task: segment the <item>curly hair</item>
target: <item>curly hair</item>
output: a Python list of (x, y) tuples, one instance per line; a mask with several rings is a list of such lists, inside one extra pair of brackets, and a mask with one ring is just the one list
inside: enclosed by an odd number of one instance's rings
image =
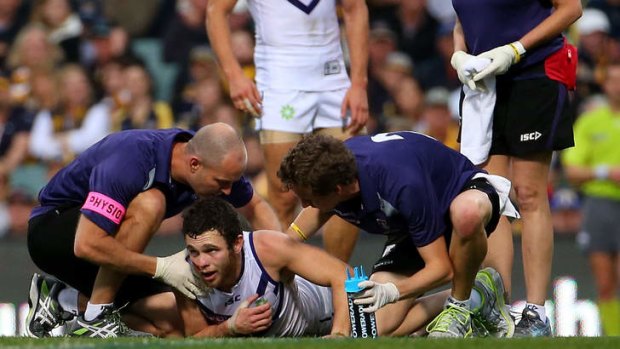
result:
[(216, 230), (222, 235), (227, 244), (228, 248), (232, 248), (236, 239), (242, 232), (241, 224), (236, 212), (233, 207), (229, 203), (218, 197), (206, 197), (199, 199), (195, 202), (183, 212), (183, 223), (182, 230), (184, 234), (194, 239), (207, 231)]
[(357, 169), (354, 154), (339, 140), (331, 136), (316, 134), (306, 136), (294, 147), (288, 153), (283, 160), (277, 174), (286, 189), (290, 189), (294, 186), (310, 188), (315, 195), (326, 195), (335, 191), (337, 186), (351, 184), (357, 177)]

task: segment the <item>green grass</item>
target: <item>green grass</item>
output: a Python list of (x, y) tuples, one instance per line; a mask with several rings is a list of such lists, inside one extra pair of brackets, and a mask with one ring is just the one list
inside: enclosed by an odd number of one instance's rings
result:
[(0, 339), (0, 348), (4, 349), (31, 348), (57, 348), (62, 349), (85, 348), (164, 348), (177, 349), (192, 348), (201, 349), (224, 348), (228, 349), (241, 348), (261, 349), (259, 348), (278, 349), (292, 348), (297, 349), (328, 349), (332, 348), (343, 349), (402, 349), (406, 348), (425, 349), (529, 349), (582, 349), (586, 348), (607, 349), (620, 349), (620, 337), (584, 338), (552, 338), (530, 339), (478, 339), (456, 340), (433, 340), (421, 338), (384, 338), (373, 340), (333, 339), (317, 339), (313, 338), (295, 339), (142, 339), (123, 338), (119, 339), (89, 339), (67, 338), (33, 339), (27, 338), (7, 337)]

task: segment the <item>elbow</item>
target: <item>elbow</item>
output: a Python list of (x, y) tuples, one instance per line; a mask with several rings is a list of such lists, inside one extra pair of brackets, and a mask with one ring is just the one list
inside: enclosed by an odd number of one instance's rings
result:
[(98, 253), (98, 249), (91, 243), (83, 239), (76, 238), (74, 245), (74, 253), (76, 257), (80, 258), (96, 264), (101, 265), (102, 263), (101, 253)]

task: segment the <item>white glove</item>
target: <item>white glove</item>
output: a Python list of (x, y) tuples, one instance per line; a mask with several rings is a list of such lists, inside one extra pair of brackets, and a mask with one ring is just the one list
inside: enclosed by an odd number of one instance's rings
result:
[(473, 80), (473, 76), (475, 72), (472, 72), (469, 70), (464, 69), (468, 61), (476, 56), (467, 54), (463, 51), (457, 51), (453, 53), (451, 59), (451, 63), (452, 67), (456, 70), (459, 80), (464, 84), (469, 86), (472, 90), (477, 88)]
[(363, 311), (367, 313), (373, 313), (387, 304), (396, 302), (400, 298), (400, 294), (396, 286), (392, 283), (377, 283), (373, 281), (363, 281), (358, 284), (358, 287), (365, 289), (355, 296), (354, 303), (360, 305), (369, 305), (363, 308)]
[(194, 299), (198, 296), (206, 295), (206, 290), (201, 279), (193, 273), (191, 265), (186, 260), (187, 250), (183, 250), (168, 257), (157, 257), (156, 271), (153, 278), (161, 281), (173, 287), (178, 290), (190, 299)]
[(474, 76), (473, 80), (477, 82), (490, 75), (500, 75), (506, 73), (512, 65), (520, 61), (522, 55), (526, 52), (524, 47), (520, 42), (516, 41), (516, 42), (506, 45), (498, 47), (480, 54), (476, 57), (483, 57), (491, 59), (491, 64), (479, 73)]

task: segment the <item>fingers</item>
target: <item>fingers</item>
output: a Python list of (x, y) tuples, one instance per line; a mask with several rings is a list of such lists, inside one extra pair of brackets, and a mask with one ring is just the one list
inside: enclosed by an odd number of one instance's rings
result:
[(490, 64), (484, 69), (480, 72), (475, 75), (474, 74), (473, 81), (476, 82), (482, 80), (488, 76), (494, 73), (499, 66), (499, 65), (494, 62)]
[(358, 287), (364, 289), (368, 288), (372, 288), (375, 284), (373, 281), (367, 280), (366, 281), (362, 281), (358, 283)]
[(178, 287), (177, 290), (181, 292), (183, 295), (192, 300), (196, 300), (196, 296), (191, 289), (186, 286), (184, 287)]
[(244, 110), (246, 111), (254, 117), (259, 117), (260, 115), (257, 110), (258, 108), (257, 106), (255, 109), (254, 103), (249, 100), (248, 98), (244, 98), (243, 101)]
[(473, 79), (468, 79), (467, 82), (468, 87), (472, 90), (476, 90), (476, 85)]
[(369, 306), (367, 307), (365, 307), (361, 310), (365, 313), (373, 313), (377, 311), (378, 309), (377, 304)]

